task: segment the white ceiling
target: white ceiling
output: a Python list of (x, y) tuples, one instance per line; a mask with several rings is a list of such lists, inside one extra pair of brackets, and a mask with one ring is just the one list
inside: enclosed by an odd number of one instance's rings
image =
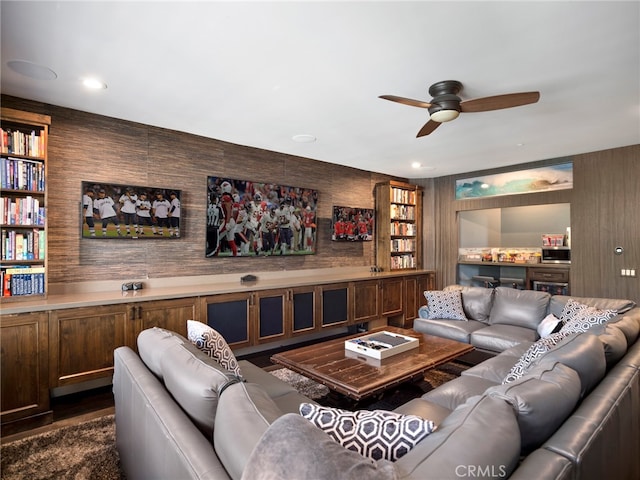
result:
[[(221, 140), (408, 178), (436, 177), (640, 143), (640, 2), (479, 2), (373, 2), (230, 2), (122, 2), (17, 2), (1, 0), (2, 93), (89, 112), (197, 134)], [(538, 104), (485, 113), (465, 113), (424, 138), (415, 135), (428, 118), (427, 110), (378, 99), (380, 94), (391, 94), (429, 101), (428, 87), (439, 80), (456, 79), (463, 83), (462, 99), (533, 90), (541, 91)], [(50, 68), (58, 74), (55, 80), (33, 79), (6, 67), (10, 60), (23, 60)], [(88, 91), (81, 86), (82, 77), (96, 75), (109, 85), (106, 90)], [(291, 138), (300, 133), (318, 137), (314, 143), (295, 143)], [(413, 170), (411, 162), (420, 162), (424, 167)]]

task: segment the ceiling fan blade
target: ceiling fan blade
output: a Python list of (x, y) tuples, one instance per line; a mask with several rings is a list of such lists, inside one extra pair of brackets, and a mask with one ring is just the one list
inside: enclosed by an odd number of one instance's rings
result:
[(510, 108), (535, 103), (540, 99), (540, 92), (522, 92), (520, 93), (506, 94), (461, 101), (460, 106), (462, 112), (482, 112)]
[(393, 95), (382, 95), (378, 97), (380, 98), (400, 103), (411, 106), (414, 106), (424, 108), (430, 108), (432, 105), (426, 102)]
[(433, 120), (429, 120), (421, 129), (416, 136), (417, 138), (428, 135), (441, 125), (441, 123)]

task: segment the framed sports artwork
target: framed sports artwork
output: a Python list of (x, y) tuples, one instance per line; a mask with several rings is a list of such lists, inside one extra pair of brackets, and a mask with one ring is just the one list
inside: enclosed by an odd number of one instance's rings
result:
[(253, 257), (305, 255), (315, 254), (316, 247), (317, 222), (316, 217), (318, 193), (315, 189), (210, 176), (207, 180), (207, 212), (206, 257)]
[(178, 239), (185, 233), (181, 230), (181, 194), (181, 190), (138, 185), (83, 181), (81, 185), (81, 237), (89, 239), (119, 239), (123, 240)]
[(375, 210), (367, 208), (348, 207), (340, 206), (333, 206), (331, 238), (334, 241), (372, 241), (375, 228)]

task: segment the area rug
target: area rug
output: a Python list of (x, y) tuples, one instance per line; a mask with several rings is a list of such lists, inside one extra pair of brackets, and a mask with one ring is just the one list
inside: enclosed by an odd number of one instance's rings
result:
[(119, 480), (124, 478), (119, 469), (119, 458), (115, 443), (115, 430), (114, 415), (108, 415), (96, 419), (31, 436), (5, 444), (0, 447), (0, 470), (2, 480), (43, 480), (47, 479), (100, 480)]

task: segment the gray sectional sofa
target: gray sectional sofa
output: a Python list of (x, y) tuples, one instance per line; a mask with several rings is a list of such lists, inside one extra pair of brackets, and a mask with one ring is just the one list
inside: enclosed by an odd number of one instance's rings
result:
[[(232, 375), (178, 334), (157, 328), (143, 331), (138, 340), (139, 355), (125, 346), (115, 350), (114, 390), (116, 409), (116, 438), (122, 466), (129, 480), (141, 478), (326, 479), (450, 479), (469, 478), (562, 479), (640, 478), (640, 310), (631, 303), (604, 299), (581, 299), (600, 307), (618, 304), (621, 313), (606, 325), (585, 333), (572, 333), (531, 363), (521, 377), (505, 385), (501, 382), (536, 339), (535, 335), (528, 340), (505, 340), (505, 328), (498, 328), (497, 340), (482, 345), (500, 345), (499, 354), (465, 371), (463, 375), (395, 409), (397, 413), (432, 419), (438, 428), (395, 462), (369, 459), (342, 446), (298, 413), (300, 402), (314, 403), (271, 375), (246, 361), (240, 361), (243, 382)], [(539, 303), (522, 291), (503, 295), (518, 295), (522, 311), (533, 312), (525, 302)], [(547, 298), (545, 310), (561, 308), (568, 298)], [(492, 324), (490, 314), (479, 326), (467, 334), (467, 339)], [(489, 293), (500, 296), (498, 292), (467, 292), (467, 298)], [(459, 333), (454, 323), (449, 331)]]

